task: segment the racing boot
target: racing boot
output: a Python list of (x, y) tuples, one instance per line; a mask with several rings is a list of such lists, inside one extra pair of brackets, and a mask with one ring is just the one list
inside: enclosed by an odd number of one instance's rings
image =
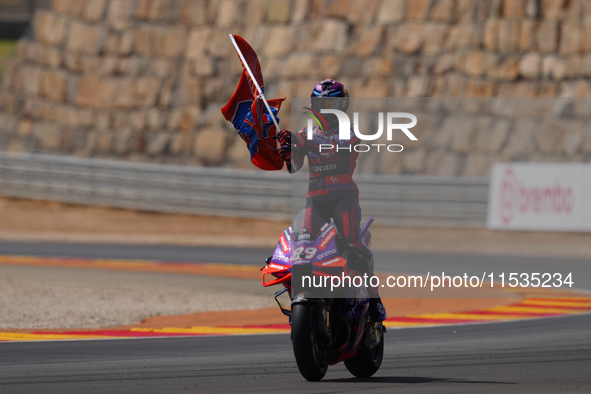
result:
[(385, 308), (382, 303), (381, 298), (377, 297), (378, 298), (370, 298), (369, 303), (369, 313), (371, 317), (373, 322), (382, 322), (387, 318), (387, 314)]

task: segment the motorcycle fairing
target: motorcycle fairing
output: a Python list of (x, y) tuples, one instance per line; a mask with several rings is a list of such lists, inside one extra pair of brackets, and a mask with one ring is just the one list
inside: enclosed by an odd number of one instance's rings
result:
[[(305, 215), (318, 215), (314, 212), (309, 213), (302, 210), (292, 225), (282, 233), (274, 252), (263, 269), (263, 287), (281, 284), (288, 288), (292, 299), (292, 304), (304, 302), (316, 302), (324, 308), (333, 310), (333, 316), (339, 320), (345, 327), (342, 336), (338, 338), (329, 360), (330, 366), (354, 356), (363, 338), (367, 323), (366, 318), (369, 307), (369, 294), (364, 287), (341, 288), (338, 298), (322, 298), (309, 291), (303, 291), (292, 295), (292, 268), (296, 266), (305, 267), (311, 274), (321, 276), (329, 276), (345, 274), (355, 276), (360, 274), (346, 266), (348, 261), (341, 255), (342, 251), (337, 244), (338, 232), (334, 223), (323, 222), (318, 226), (319, 220), (311, 220), (315, 224), (309, 233), (304, 224)], [(366, 232), (374, 218), (370, 217), (362, 228), (362, 233)]]

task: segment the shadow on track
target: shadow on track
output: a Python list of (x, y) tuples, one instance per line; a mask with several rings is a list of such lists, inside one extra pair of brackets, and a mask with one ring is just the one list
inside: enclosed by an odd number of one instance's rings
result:
[(478, 381), (462, 379), (442, 378), (414, 377), (393, 376), (388, 377), (355, 378), (355, 377), (335, 379), (324, 379), (320, 382), (330, 382), (353, 383), (381, 383), (404, 384), (440, 383), (457, 383), (480, 384), (501, 384), (512, 385), (518, 383), (510, 382), (484, 381)]

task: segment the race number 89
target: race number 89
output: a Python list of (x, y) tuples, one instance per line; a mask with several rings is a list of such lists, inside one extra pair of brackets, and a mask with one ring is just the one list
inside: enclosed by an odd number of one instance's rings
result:
[[(297, 247), (292, 253), (292, 255), (290, 259), (292, 261), (297, 260), (303, 258), (308, 259), (308, 260), (313, 258), (316, 254), (317, 250), (317, 248), (313, 247), (308, 247), (304, 249), (304, 247)], [(302, 254), (304, 255), (302, 258)]]

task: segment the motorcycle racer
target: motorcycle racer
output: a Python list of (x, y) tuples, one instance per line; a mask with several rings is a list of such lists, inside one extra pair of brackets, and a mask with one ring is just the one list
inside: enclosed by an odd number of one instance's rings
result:
[[(369, 248), (370, 240), (362, 239), (360, 223), (361, 219), (361, 212), (358, 187), (352, 178), (358, 155), (355, 146), (359, 143), (359, 139), (352, 130), (349, 139), (340, 139), (339, 134), (338, 119), (332, 114), (319, 114), (320, 109), (337, 109), (345, 112), (349, 105), (349, 95), (343, 84), (332, 79), (327, 79), (317, 83), (311, 95), (312, 111), (323, 120), (320, 127), (314, 127), (311, 140), (307, 138), (308, 130), (304, 129), (295, 134), (283, 129), (276, 135), (280, 146), (279, 153), (285, 161), (289, 172), (294, 173), (303, 167), (304, 157), (308, 156), (309, 182), (306, 203), (307, 218), (313, 209), (327, 222), (333, 219), (339, 233), (343, 235), (350, 249), (356, 252), (356, 263), (361, 263), (368, 275), (373, 275), (373, 256)], [(368, 287), (371, 296), (370, 305), (370, 315), (375, 322), (386, 320), (386, 312), (379, 296), (377, 287)], [(311, 223), (306, 224), (311, 227)]]

